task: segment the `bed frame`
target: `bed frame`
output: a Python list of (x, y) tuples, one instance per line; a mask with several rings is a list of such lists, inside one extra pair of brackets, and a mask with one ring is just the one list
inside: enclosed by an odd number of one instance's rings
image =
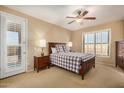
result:
[[(86, 74), (93, 66), (95, 69), (95, 57), (92, 58), (84, 62), (80, 62), (83, 64), (81, 64), (81, 68), (79, 72), (79, 73), (82, 77), (82, 80), (84, 80), (84, 74)], [(58, 44), (67, 44), (65, 43), (61, 43), (49, 42), (48, 45), (48, 50), (49, 56), (52, 52), (51, 47), (54, 47)]]

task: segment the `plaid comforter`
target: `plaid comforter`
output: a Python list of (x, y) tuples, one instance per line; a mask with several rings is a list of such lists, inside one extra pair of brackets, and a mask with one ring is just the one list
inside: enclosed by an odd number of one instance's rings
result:
[(79, 71), (81, 67), (81, 62), (84, 62), (94, 57), (96, 57), (92, 54), (77, 53), (70, 52), (68, 53), (55, 53), (50, 55), (51, 64), (53, 64), (61, 67), (74, 72), (79, 73)]

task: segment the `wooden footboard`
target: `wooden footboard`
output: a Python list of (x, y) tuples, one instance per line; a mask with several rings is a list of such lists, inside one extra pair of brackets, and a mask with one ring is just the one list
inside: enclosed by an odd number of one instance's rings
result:
[(95, 69), (95, 57), (93, 58), (88, 60), (84, 62), (82, 62), (80, 72), (81, 77), (82, 75), (82, 81), (84, 78), (84, 74), (87, 73), (93, 66)]

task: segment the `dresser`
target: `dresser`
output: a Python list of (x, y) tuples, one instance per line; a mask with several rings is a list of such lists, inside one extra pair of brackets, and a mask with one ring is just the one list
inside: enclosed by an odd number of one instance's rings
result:
[(124, 41), (116, 41), (116, 68), (118, 66), (124, 70)]
[(40, 69), (46, 67), (48, 67), (49, 69), (50, 65), (50, 61), (49, 56), (45, 56), (39, 57), (34, 56), (34, 70), (37, 70), (38, 73)]

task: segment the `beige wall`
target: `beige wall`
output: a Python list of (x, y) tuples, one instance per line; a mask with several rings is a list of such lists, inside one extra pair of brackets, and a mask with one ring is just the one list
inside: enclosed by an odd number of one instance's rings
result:
[[(28, 19), (28, 67), (29, 71), (31, 69), (33, 69), (33, 56), (36, 55), (40, 55), (39, 41), (42, 39), (46, 39), (47, 42), (67, 42), (71, 40), (71, 31), (68, 31), (68, 30), (55, 25), (51, 24), (35, 18), (24, 14), (8, 8), (1, 6), (0, 7), (0, 11), (2, 11), (13, 14), (19, 16), (23, 17), (27, 19)], [(47, 52), (47, 47), (45, 50), (45, 54), (47, 54), (48, 50)]]
[(114, 22), (108, 23), (105, 24), (92, 27), (88, 27), (88, 28), (81, 29), (72, 33), (72, 36), (73, 48), (72, 48), (73, 50), (81, 52), (82, 50), (82, 42), (83, 38), (82, 40), (82, 35), (87, 32), (95, 31), (103, 29), (107, 29), (110, 28), (111, 30), (111, 45), (110, 43), (111, 48), (110, 53), (111, 51), (110, 56), (111, 57), (105, 58), (97, 58), (97, 61), (104, 61), (110, 63), (114, 63), (115, 61), (115, 41), (122, 40), (124, 39), (124, 21), (118, 21)]
[[(105, 24), (92, 27), (90, 27), (78, 30), (79, 31), (73, 31), (73, 32), (63, 28), (57, 26), (43, 21), (22, 13), (16, 11), (11, 9), (5, 8), (7, 7), (0, 6), (0, 11), (2, 11), (17, 15), (18, 16), (24, 17), (24, 18), (28, 19), (28, 69), (32, 69), (33, 67), (33, 56), (36, 55), (40, 55), (39, 42), (42, 39), (46, 39), (48, 43), (49, 42), (51, 41), (56, 42), (63, 42), (72, 41), (73, 43), (73, 47), (71, 48), (75, 51), (81, 52), (82, 50), (82, 36), (83, 32), (97, 31), (98, 30), (111, 28), (111, 56), (107, 58), (97, 58), (97, 61), (104, 61), (110, 63), (114, 63), (115, 61), (115, 41), (122, 40), (124, 39), (124, 21), (119, 21), (108, 23)], [(45, 50), (45, 54), (47, 54), (47, 47)]]

